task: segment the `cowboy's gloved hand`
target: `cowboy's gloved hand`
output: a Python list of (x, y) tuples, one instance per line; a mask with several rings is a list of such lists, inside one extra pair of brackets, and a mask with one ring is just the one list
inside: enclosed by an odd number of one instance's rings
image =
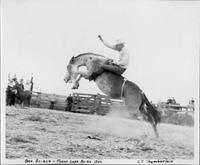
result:
[(103, 41), (102, 37), (100, 36), (102, 35), (98, 35), (98, 38), (102, 41)]

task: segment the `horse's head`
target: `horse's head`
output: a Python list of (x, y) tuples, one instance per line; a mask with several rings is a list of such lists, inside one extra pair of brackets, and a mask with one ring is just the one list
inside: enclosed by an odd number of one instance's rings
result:
[(67, 69), (66, 74), (64, 80), (66, 83), (71, 83), (75, 82), (76, 78), (77, 80), (78, 72), (78, 65), (75, 64), (75, 57), (72, 57), (68, 65), (67, 64)]
[(70, 70), (72, 69), (67, 69), (71, 67), (69, 64), (67, 67), (66, 74), (64, 80), (66, 83), (71, 83), (72, 82), (72, 78), (71, 71)]
[(71, 58), (69, 64), (67, 66), (67, 70), (66, 75), (64, 79), (65, 82), (68, 83), (74, 83), (74, 85), (77, 85), (78, 76), (80, 75), (79, 68), (83, 66), (85, 66), (87, 69), (87, 71), (89, 67), (90, 69), (90, 71), (99, 70), (95, 67), (98, 67), (102, 64), (107, 60), (104, 56), (92, 53), (85, 53), (81, 54), (77, 55), (79, 56), (73, 57)]

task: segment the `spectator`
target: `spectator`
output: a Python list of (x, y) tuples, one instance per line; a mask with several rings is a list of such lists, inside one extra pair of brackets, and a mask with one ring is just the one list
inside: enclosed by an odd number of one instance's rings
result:
[(15, 91), (12, 90), (14, 85), (15, 85), (13, 79), (9, 79), (8, 81), (8, 85), (6, 91), (6, 105), (9, 106), (15, 105), (15, 101), (16, 95)]
[(51, 95), (50, 96), (50, 109), (54, 109), (55, 104), (56, 102), (56, 98), (55, 94)]
[(71, 93), (67, 98), (66, 100), (67, 104), (66, 108), (64, 109), (67, 111), (71, 111), (72, 110), (73, 100), (73, 96), (72, 98)]
[(14, 85), (13, 86), (17, 85), (18, 83), (16, 76), (15, 78), (14, 76), (13, 81)]
[(189, 105), (191, 108), (193, 112), (194, 110), (194, 102), (195, 102), (193, 98), (190, 100), (189, 101)]
[(176, 101), (173, 96), (172, 100), (172, 104), (176, 104)]
[(172, 99), (170, 98), (167, 100), (167, 104), (171, 104), (172, 103)]
[(24, 91), (24, 88), (23, 79), (20, 79), (19, 85)]
[(30, 90), (30, 87), (31, 85), (28, 79), (25, 84), (25, 90)]

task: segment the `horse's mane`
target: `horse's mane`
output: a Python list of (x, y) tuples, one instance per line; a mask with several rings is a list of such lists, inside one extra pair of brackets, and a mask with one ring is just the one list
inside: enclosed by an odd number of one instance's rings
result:
[(87, 52), (89, 53), (83, 53), (78, 55), (74, 57), (74, 56), (71, 58), (69, 63), (72, 64), (75, 62), (73, 61), (83, 56), (87, 56), (87, 55), (91, 56), (100, 57), (105, 59), (106, 57), (102, 55), (94, 53)]
[(105, 58), (105, 56), (98, 54), (89, 52), (87, 53), (83, 53), (76, 56), (74, 57), (76, 58), (87, 55), (90, 55), (97, 56)]

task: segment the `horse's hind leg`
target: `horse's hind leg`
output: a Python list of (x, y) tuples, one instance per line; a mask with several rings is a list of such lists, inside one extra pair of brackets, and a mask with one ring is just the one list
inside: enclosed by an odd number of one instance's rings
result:
[(157, 129), (157, 125), (152, 115), (148, 113), (145, 115), (147, 115), (147, 119), (150, 123), (153, 128), (156, 138), (157, 137), (158, 139), (159, 135)]
[(21, 102), (21, 106), (24, 110), (24, 101)]
[(23, 100), (19, 100), (20, 109), (21, 107), (23, 110), (24, 106), (24, 101)]
[[(144, 120), (149, 122), (153, 128), (154, 132), (157, 138), (158, 136), (159, 138), (159, 135), (157, 129), (157, 125), (154, 120), (155, 119), (151, 116), (152, 115), (148, 113), (148, 109), (147, 109), (146, 105), (142, 104), (141, 105), (139, 109), (141, 113), (143, 116), (143, 118)], [(146, 131), (144, 132), (148, 132), (148, 127), (146, 124), (145, 129)]]
[(157, 138), (159, 137), (159, 135), (157, 129), (157, 125), (154, 120), (152, 116), (150, 115), (152, 119), (151, 125), (152, 125), (154, 132)]
[(159, 137), (159, 133), (158, 133), (156, 125), (152, 125), (156, 136), (158, 138)]
[[(138, 110), (138, 107), (134, 107), (133, 105), (131, 106), (127, 106), (127, 110), (131, 113), (128, 115), (130, 115), (132, 119), (136, 120), (145, 121), (147, 121), (147, 118), (145, 114)], [(145, 122), (143, 122), (142, 125), (141, 131), (143, 132), (143, 135), (141, 136), (145, 137), (149, 137), (150, 134), (149, 129), (150, 127), (149, 123)]]
[(145, 136), (148, 136), (149, 134), (149, 123), (146, 121), (148, 121), (146, 112), (145, 111), (142, 107), (142, 110), (140, 107), (139, 109), (142, 116), (143, 121), (145, 121), (143, 125)]
[(31, 102), (31, 98), (28, 98), (28, 102), (27, 100), (28, 104), (28, 107), (30, 107)]

